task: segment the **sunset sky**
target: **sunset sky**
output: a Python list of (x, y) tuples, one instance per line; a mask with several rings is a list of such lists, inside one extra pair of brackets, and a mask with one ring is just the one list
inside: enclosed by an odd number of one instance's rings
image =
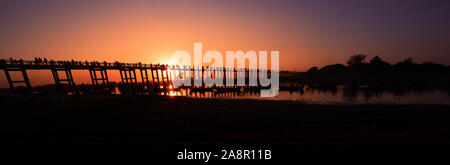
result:
[(0, 5), (0, 58), (15, 58), (34, 59), (34, 57), (44, 57), (57, 60), (86, 60), (136, 62), (153, 63), (169, 61), (172, 53), (177, 50), (185, 50), (192, 53), (194, 42), (203, 42), (203, 52), (212, 49), (221, 51), (225, 56), (225, 50), (280, 50), (280, 69), (304, 71), (313, 66), (321, 66), (334, 63), (344, 63), (350, 55), (362, 53), (372, 56), (379, 55), (389, 62), (397, 62), (411, 56), (416, 62), (433, 61), (450, 65), (450, 1), (418, 0), (341, 0), (314, 0), (309, 1), (259, 0), (240, 1), (236, 0), (208, 1), (167, 0), (163, 1), (115, 1), (79, 0), (69, 1), (19, 0), (9, 1), (1, 0)]

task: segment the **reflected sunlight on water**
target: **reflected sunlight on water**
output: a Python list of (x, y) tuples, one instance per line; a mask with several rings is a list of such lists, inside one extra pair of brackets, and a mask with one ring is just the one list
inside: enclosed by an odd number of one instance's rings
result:
[(328, 104), (443, 104), (450, 105), (450, 94), (448, 91), (440, 90), (409, 91), (387, 91), (379, 92), (362, 89), (353, 89), (340, 86), (335, 90), (327, 90), (307, 89), (303, 91), (279, 91), (279, 94), (275, 97), (260, 97), (258, 93), (227, 93), (217, 94), (210, 92), (197, 92), (187, 93), (183, 91), (180, 94), (184, 96), (206, 98), (220, 98), (243, 99), (252, 99), (275, 100), (282, 100), (299, 101), (307, 103)]

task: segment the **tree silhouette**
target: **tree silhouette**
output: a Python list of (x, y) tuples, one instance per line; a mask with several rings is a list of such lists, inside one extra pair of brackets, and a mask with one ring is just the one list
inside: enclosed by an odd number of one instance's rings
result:
[(378, 66), (389, 65), (390, 65), (390, 64), (382, 60), (382, 58), (378, 56), (373, 57), (370, 61), (370, 64)]
[(401, 63), (408, 64), (413, 64), (413, 59), (412, 58), (408, 58), (406, 59)]
[(365, 62), (367, 56), (363, 54), (358, 54), (350, 57), (346, 65), (339, 64), (327, 65), (319, 69), (315, 67), (310, 68), (302, 78), (307, 85), (318, 88), (322, 87), (327, 88), (334, 85), (366, 85), (378, 88), (379, 89), (398, 89), (402, 90), (409, 89), (421, 89), (442, 87), (440, 88), (450, 89), (450, 66), (448, 66), (431, 62), (425, 62), (421, 64), (415, 63), (412, 58), (408, 58), (393, 65), (385, 61), (381, 57), (376, 56)]
[(347, 67), (341, 64), (334, 64), (332, 65), (327, 65), (320, 69), (321, 72), (324, 73), (344, 73), (347, 69)]
[(318, 67), (314, 66), (315, 67), (312, 67), (306, 72), (310, 73), (314, 73), (318, 72), (319, 68), (318, 70)]
[(365, 59), (368, 56), (366, 55), (362, 54), (359, 54), (351, 56), (349, 60), (347, 61), (347, 65), (350, 67), (357, 66), (355, 65), (363, 64)]

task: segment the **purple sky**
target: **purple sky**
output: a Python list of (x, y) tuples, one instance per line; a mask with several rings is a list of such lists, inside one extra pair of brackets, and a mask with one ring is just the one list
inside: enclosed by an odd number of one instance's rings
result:
[(305, 70), (313, 66), (322, 66), (333, 63), (344, 63), (350, 55), (361, 53), (367, 54), (371, 57), (377, 55), (392, 63), (411, 57), (417, 62), (432, 61), (450, 65), (450, 1), (446, 0), (313, 0), (309, 1), (263, 0), (183, 1), (91, 1), (63, 1), (34, 0), (24, 1), (20, 0), (8, 1), (2, 0), (0, 4), (0, 58), (7, 58), (11, 57), (32, 59), (36, 56), (65, 60), (72, 59), (87, 60), (127, 61), (134, 62), (141, 61), (149, 63), (167, 60), (170, 53), (176, 50), (190, 50), (194, 41), (202, 41), (206, 48), (221, 50), (276, 49), (280, 51), (280, 68), (285, 69)]

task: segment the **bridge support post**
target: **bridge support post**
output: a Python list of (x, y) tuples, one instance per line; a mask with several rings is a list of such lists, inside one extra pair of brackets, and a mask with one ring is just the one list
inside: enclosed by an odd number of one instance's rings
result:
[(8, 83), (12, 92), (15, 92), (15, 89), (10, 75), (8, 70), (6, 69), (4, 69), (5, 75), (8, 81)]
[(66, 73), (67, 80), (70, 86), (75, 86), (74, 80), (72, 74), (71, 69), (65, 69), (65, 73)]
[(155, 82), (153, 70), (153, 66), (151, 63), (150, 68), (150, 69), (152, 81), (153, 86), (155, 86)]
[(56, 85), (59, 86), (60, 84), (58, 73), (56, 69), (51, 69), (52, 75), (54, 79)]
[(154, 70), (156, 74), (156, 77), (153, 77), (155, 85), (157, 88), (158, 89), (160, 89), (160, 85), (159, 74), (159, 64)]
[(21, 70), (23, 78), (24, 78), (24, 81), (27, 87), (29, 93), (30, 92), (32, 91), (30, 82), (26, 72), (25, 68), (22, 68)]
[[(67, 82), (67, 85), (70, 87), (74, 87), (75, 85), (74, 80), (72, 75), (71, 70), (70, 68), (63, 68), (65, 69), (59, 68), (52, 68), (51, 70), (53, 78), (57, 87), (60, 88), (62, 88), (62, 82)], [(66, 79), (60, 79), (58, 72), (59, 71), (64, 71), (66, 76)], [(70, 93), (71, 91), (73, 95), (74, 93), (74, 89), (70, 89)], [(64, 88), (63, 90), (65, 90)]]
[(160, 69), (161, 72), (161, 76), (163, 88), (164, 95), (167, 95), (167, 83), (165, 79), (166, 79), (167, 75), (167, 72), (165, 77), (164, 75), (164, 71), (166, 70), (166, 68), (163, 64)]
[[(32, 92), (32, 88), (28, 77), (26, 71), (26, 69), (22, 67), (23, 68), (16, 68), (12, 69), (4, 68), (4, 72), (8, 82), (10, 88), (13, 93), (17, 92), (17, 90), (15, 88), (14, 83), (25, 83), (25, 85), (27, 89), (26, 93), (30, 93)], [(12, 71), (20, 71), (22, 75), (23, 79), (23, 80), (16, 81), (12, 80), (10, 73), (9, 72)]]
[[(137, 84), (137, 81), (135, 68), (122, 68), (119, 70), (121, 77), (121, 79), (122, 83), (127, 90), (130, 89), (132, 93), (133, 92), (136, 92), (136, 88), (135, 88)], [(134, 79), (134, 83), (133, 81)]]
[(149, 85), (148, 73), (146, 68), (140, 68), (140, 72), (141, 76), (142, 84), (144, 87), (145, 91), (148, 91), (150, 86)]
[[(107, 74), (107, 70), (104, 68), (90, 68), (89, 70), (92, 83), (96, 90), (102, 90), (106, 91), (106, 90), (108, 86), (109, 82)], [(98, 77), (97, 72), (98, 70), (100, 73), (100, 75)], [(101, 83), (100, 85), (99, 81), (100, 79)], [(100, 76), (102, 77), (99, 77)]]

